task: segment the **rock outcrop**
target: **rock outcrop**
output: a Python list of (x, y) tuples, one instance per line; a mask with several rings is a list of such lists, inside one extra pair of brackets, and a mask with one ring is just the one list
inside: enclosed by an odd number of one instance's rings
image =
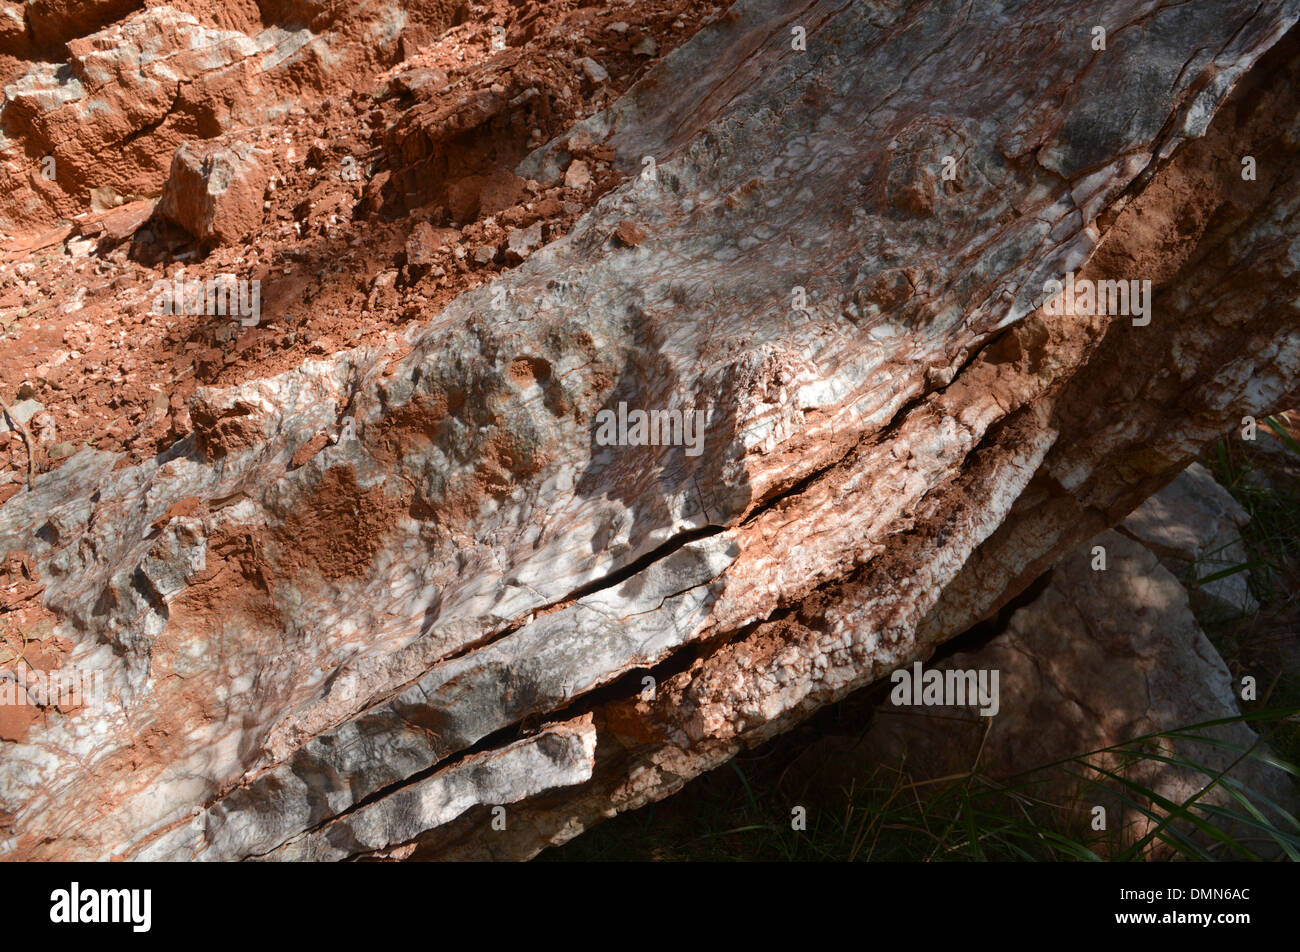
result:
[[(841, 770), (853, 776), (853, 765), (901, 765), (914, 780), (930, 780), (978, 769), (995, 778), (1031, 784), (1032, 793), (1073, 812), (1072, 825), (1080, 831), (1092, 830), (1100, 806), (1111, 848), (1130, 847), (1149, 833), (1164, 810), (1117, 793), (1113, 774), (1174, 804), (1199, 803), (1198, 816), (1234, 805), (1231, 783), (1268, 811), (1270, 803), (1295, 814), (1296, 795), (1286, 774), (1270, 764), (1273, 754), (1248, 725), (1239, 721), (1178, 734), (1188, 727), (1240, 717), (1235, 688), (1226, 665), (1197, 625), (1184, 590), (1150, 551), (1120, 533), (1107, 531), (1058, 562), (1044, 591), (1010, 617), (1006, 629), (980, 648), (950, 654), (926, 669), (942, 672), (998, 672), (997, 712), (988, 718), (972, 705), (895, 706), (887, 702), (860, 743), (831, 751)], [(1252, 829), (1235, 829), (1233, 833), (1262, 855), (1277, 855), (1276, 845)], [(1032, 770), (1081, 757), (1065, 771)], [(1239, 855), (1212, 841), (1204, 844), (1232, 859)], [(1180, 835), (1197, 836), (1194, 826), (1179, 820)], [(1158, 752), (1159, 759), (1134, 757), (1143, 748)], [(1168, 855), (1168, 849), (1158, 842), (1152, 853)]]
[[(601, 195), (567, 234), (489, 243), (481, 265), (522, 262), (381, 340), (232, 385), (199, 388), (187, 408), (194, 432), (143, 463), (88, 446), (0, 507), (0, 551), (24, 550), (67, 649), (61, 670), (98, 672), (106, 687), (92, 710), (45, 712), (5, 749), (0, 792), (15, 857), (80, 859), (523, 858), (655, 799), (988, 618), (1077, 545), (1115, 524), (1182, 470), (1206, 443), (1295, 400), (1300, 388), (1300, 210), (1297, 0), (1164, 6), (1144, 0), (1089, 0), (1070, 9), (1042, 0), (986, 13), (952, 2), (806, 4), (743, 0), (651, 69), (626, 95), (499, 174), (483, 131), (515, 128), (528, 113), (514, 88), (480, 91), (453, 112), (416, 104), (385, 134), (385, 161), (360, 200), (377, 217), (455, 202), (457, 180), (555, 188), (605, 159)], [(1109, 292), (1113, 307), (1056, 307), (1048, 281)], [(78, 102), (66, 84), (30, 82), (33, 118)], [(432, 273), (437, 233), (420, 232), (401, 267)], [(366, 306), (379, 310), (402, 276), (376, 275)]]
[(158, 196), (174, 152), (191, 137), (206, 139), (246, 127), (278, 122), (288, 110), (317, 107), (334, 89), (349, 85), (369, 89), (371, 74), (400, 60), (402, 43), (452, 25), (461, 4), (446, 2), (409, 4), (392, 1), (359, 5), (301, 2), (177, 3), (147, 6), (138, 0), (95, 0), (89, 3), (43, 0), (23, 7), (24, 27), (8, 47), (31, 61), (27, 70), (5, 85), (0, 110), (0, 163), (13, 183), (0, 200), (0, 229), (7, 232), (73, 215), (85, 205), (92, 188), (112, 188), (118, 195)]

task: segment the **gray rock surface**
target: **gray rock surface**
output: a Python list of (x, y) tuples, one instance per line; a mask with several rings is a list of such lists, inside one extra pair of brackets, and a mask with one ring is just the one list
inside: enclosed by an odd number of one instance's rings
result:
[[(979, 649), (958, 652), (925, 666), (926, 670), (999, 672), (1000, 702), (996, 716), (985, 719), (972, 705), (899, 706), (883, 703), (870, 731), (859, 744), (820, 752), (843, 760), (845, 779), (873, 765), (901, 765), (915, 781), (958, 775), (975, 768), (1004, 780), (1037, 768), (1146, 737), (1241, 714), (1228, 668), (1195, 622), (1185, 591), (1150, 551), (1113, 530), (1095, 538), (1055, 566), (1050, 583), (1034, 601), (1013, 613), (1005, 630)], [(1209, 742), (1182, 735), (1159, 740), (1160, 756), (1194, 762), (1201, 770), (1143, 759), (1132, 764), (1120, 753), (1098, 753), (1086, 759), (1100, 769), (1115, 771), (1177, 804), (1186, 803), (1224, 772), (1263, 810), (1285, 826), (1273, 803), (1294, 815), (1298, 798), (1287, 774), (1266, 762), (1271, 753), (1247, 724), (1235, 723), (1199, 731)], [(1152, 822), (1111, 790), (1104, 792), (1089, 783), (1070, 783), (1059, 774), (1037, 775), (1049, 783), (1034, 792), (1077, 810), (1074, 820), (1086, 829), (1094, 805), (1106, 806), (1109, 831), (1124, 830), (1119, 842), (1131, 843), (1147, 833)], [(1276, 845), (1239, 826), (1232, 830), (1266, 855), (1277, 855)], [(1220, 807), (1233, 806), (1233, 796), (1221, 786), (1207, 791), (1199, 802)], [(1107, 550), (1107, 569), (1094, 571), (1093, 545)], [(1098, 772), (1087, 776), (1112, 788)]]
[(7, 432), (14, 428), (10, 426), (10, 414), (18, 425), (28, 424), (36, 414), (45, 409), (38, 401), (31, 399), (24, 399), (13, 403), (9, 408), (10, 413), (0, 414), (0, 432)]
[[(1239, 531), (1250, 521), (1249, 515), (1203, 466), (1194, 462), (1170, 484), (1145, 502), (1122, 522), (1122, 529), (1165, 560), (1171, 569), (1196, 581), (1227, 572), (1251, 562)], [(1250, 592), (1248, 569), (1213, 579), (1198, 586), (1198, 592), (1232, 613), (1250, 614), (1258, 609), (1258, 603)]]

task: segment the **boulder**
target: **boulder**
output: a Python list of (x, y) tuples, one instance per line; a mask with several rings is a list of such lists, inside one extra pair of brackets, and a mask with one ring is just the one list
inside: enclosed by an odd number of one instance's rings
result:
[(264, 196), (271, 169), (268, 153), (244, 142), (233, 140), (222, 142), (187, 142), (177, 149), (158, 208), (160, 214), (183, 228), (202, 243), (215, 245), (232, 242), (253, 235), (261, 226)]
[(1145, 502), (1123, 521), (1122, 529), (1161, 557), (1171, 569), (1194, 583), (1211, 576), (1230, 573), (1196, 586), (1199, 593), (1230, 613), (1250, 614), (1259, 608), (1250, 591), (1248, 570), (1232, 571), (1247, 565), (1250, 560), (1239, 531), (1250, 522), (1250, 516), (1201, 464), (1193, 463), (1169, 484)]
[[(977, 770), (997, 780), (1035, 781), (1034, 793), (1062, 806), (1082, 837), (1088, 838), (1094, 805), (1105, 806), (1110, 837), (1099, 838), (1116, 848), (1130, 844), (1149, 832), (1151, 819), (1127, 804), (1112, 781), (1078, 763), (1070, 772), (1037, 769), (1077, 756), (1098, 769), (1115, 772), (1173, 802), (1186, 803), (1225, 771), (1275, 822), (1286, 823), (1270, 803), (1294, 813), (1298, 799), (1287, 774), (1267, 762), (1272, 753), (1247, 724), (1239, 722), (1133, 745), (1123, 752), (1110, 750), (1141, 738), (1240, 715), (1235, 685), (1225, 663), (1197, 625), (1183, 587), (1149, 550), (1116, 531), (1099, 535), (1058, 563), (1041, 594), (1011, 615), (1005, 629), (978, 648), (957, 651), (923, 666), (927, 672), (997, 675), (996, 713), (985, 717), (975, 703), (930, 705), (882, 703), (869, 731), (858, 743), (832, 742), (811, 757), (830, 760), (824, 780), (837, 790), (876, 767), (903, 769), (910, 780), (923, 781)], [(1231, 794), (1221, 785), (1198, 800), (1209, 807), (1233, 807)], [(1277, 854), (1276, 844), (1256, 842), (1254, 832), (1238, 826), (1231, 829), (1268, 855)], [(1195, 765), (1200, 769), (1131, 755), (1142, 748)], [(1095, 569), (1094, 546), (1106, 549), (1106, 569)], [(901, 675), (895, 690), (903, 697)], [(1164, 844), (1154, 854), (1169, 854)]]

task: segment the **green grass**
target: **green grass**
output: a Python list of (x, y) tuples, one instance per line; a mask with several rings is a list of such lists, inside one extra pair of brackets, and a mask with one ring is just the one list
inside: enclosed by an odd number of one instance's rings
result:
[[(805, 830), (792, 829), (792, 799), (782, 795), (767, 754), (746, 755), (713, 776), (698, 779), (675, 798), (609, 821), (567, 845), (543, 854), (542, 860), (849, 861), (1132, 861), (1156, 857), (1194, 860), (1300, 858), (1300, 822), (1262, 793), (1239, 782), (1234, 767), (1252, 758), (1265, 760), (1298, 777), (1300, 770), (1268, 752), (1261, 742), (1246, 748), (1214, 734), (1232, 724), (1275, 725), (1300, 714), (1300, 709), (1259, 712), (1151, 735), (1040, 767), (1009, 780), (998, 780), (978, 771), (927, 781), (912, 781), (903, 765), (883, 767), (841, 793), (841, 807), (807, 805)], [(1185, 770), (1199, 789), (1184, 802), (1173, 802), (1134, 777), (1153, 767)], [(1219, 771), (1186, 754), (1189, 749), (1224, 751), (1228, 765)], [(1092, 830), (1092, 804), (1107, 804), (1107, 830)], [(1168, 743), (1177, 743), (1182, 753), (1169, 753)]]
[[(1252, 518), (1241, 534), (1248, 554), (1251, 590), (1261, 607), (1247, 617), (1221, 618), (1192, 601), (1202, 627), (1223, 656), (1238, 684), (1244, 675), (1258, 679), (1258, 697), (1241, 705), (1247, 712), (1268, 707), (1292, 707), (1300, 705), (1300, 446), (1278, 419), (1270, 417), (1263, 422), (1290, 454), (1265, 453), (1255, 444), (1235, 438), (1218, 442), (1202, 460)], [(1279, 722), (1272, 743), (1278, 753), (1293, 762), (1300, 762), (1300, 721)]]

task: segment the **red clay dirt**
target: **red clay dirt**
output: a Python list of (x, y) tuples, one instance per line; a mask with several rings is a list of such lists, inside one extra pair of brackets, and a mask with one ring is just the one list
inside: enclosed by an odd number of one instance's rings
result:
[[(545, 187), (510, 172), (524, 155), (622, 94), (646, 69), (722, 10), (691, 0), (654, 0), (619, 6), (495, 1), (451, 13), (458, 23), (439, 34), (418, 24), (400, 38), (401, 61), (382, 70), (359, 62), (340, 88), (322, 88), (309, 106), (296, 105), (274, 123), (236, 131), (240, 140), (268, 153), (272, 165), (260, 231), (245, 242), (207, 248), (153, 211), (162, 183), (153, 178), (151, 193), (106, 209), (88, 207), (74, 216), (0, 241), (0, 394), (9, 404), (33, 398), (44, 407), (31, 421), (37, 473), (54, 468), (84, 445), (127, 454), (123, 465), (162, 451), (194, 430), (188, 400), (198, 385), (229, 385), (282, 372), (309, 358), (380, 341), (410, 322), (426, 321), (453, 298), (522, 260), (506, 237), (539, 223), (542, 243), (561, 237), (593, 202), (620, 181), (609, 151), (578, 139), (569, 150), (590, 175), (591, 183)], [(154, 314), (155, 283), (173, 280), (180, 270), (188, 281), (226, 274), (261, 282), (261, 321), (253, 327), (227, 317)], [(23, 488), (27, 452), (17, 432), (0, 433), (0, 504)], [(180, 4), (203, 23), (256, 31), (255, 5)], [(31, 64), (23, 58), (4, 57), (5, 83), (15, 81)], [(609, 79), (594, 83), (581, 57), (596, 57)], [(121, 12), (99, 3), (107, 23)], [(360, 170), (354, 180), (339, 172), (348, 166)], [(646, 56), (646, 37), (655, 40), (655, 53)]]

